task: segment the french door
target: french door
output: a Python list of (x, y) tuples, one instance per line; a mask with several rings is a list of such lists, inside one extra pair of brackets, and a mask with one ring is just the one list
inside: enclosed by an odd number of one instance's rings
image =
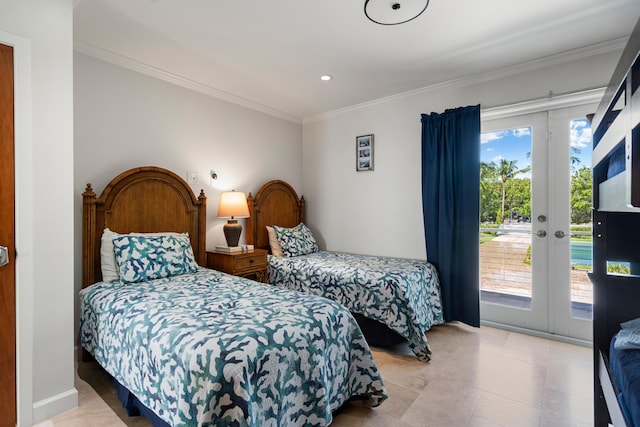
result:
[(590, 162), (591, 156), (590, 125), (585, 117), (596, 110), (597, 104), (579, 106), (482, 121), (482, 150), (480, 254), (481, 317), (484, 321), (587, 341), (591, 341), (591, 285), (587, 276), (591, 261), (590, 230)]

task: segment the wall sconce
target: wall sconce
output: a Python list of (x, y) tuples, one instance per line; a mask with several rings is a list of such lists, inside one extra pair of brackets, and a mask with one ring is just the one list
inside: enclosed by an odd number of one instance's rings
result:
[(217, 180), (218, 176), (216, 172), (214, 170), (210, 170), (209, 175), (209, 186), (214, 187), (214, 181)]
[(243, 192), (230, 191), (221, 193), (217, 216), (220, 218), (230, 218), (224, 226), (223, 230), (228, 247), (234, 247), (238, 246), (238, 242), (242, 231), (242, 225), (238, 223), (237, 218), (245, 218), (250, 216), (245, 193)]

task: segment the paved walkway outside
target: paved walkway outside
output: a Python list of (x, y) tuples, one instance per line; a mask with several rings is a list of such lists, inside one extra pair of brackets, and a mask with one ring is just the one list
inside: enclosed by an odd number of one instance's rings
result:
[[(505, 225), (501, 230), (506, 232), (489, 241), (480, 245), (480, 271), (481, 289), (515, 295), (531, 297), (531, 266), (525, 263), (527, 252), (531, 242), (531, 229), (530, 224)], [(585, 271), (571, 269), (571, 300), (577, 302), (592, 303), (592, 285)]]

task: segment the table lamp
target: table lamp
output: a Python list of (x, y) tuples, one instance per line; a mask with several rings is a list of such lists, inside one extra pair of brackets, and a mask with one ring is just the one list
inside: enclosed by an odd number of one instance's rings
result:
[(224, 226), (223, 230), (228, 247), (234, 247), (238, 246), (238, 242), (242, 231), (242, 225), (238, 223), (237, 218), (245, 218), (250, 216), (245, 193), (243, 192), (230, 191), (221, 193), (217, 216), (220, 218), (230, 218)]

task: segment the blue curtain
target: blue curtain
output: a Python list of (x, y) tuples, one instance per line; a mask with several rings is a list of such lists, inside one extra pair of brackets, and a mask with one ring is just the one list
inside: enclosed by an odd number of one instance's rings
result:
[(422, 194), (425, 237), (428, 261), (437, 268), (441, 283), (442, 300), (445, 321), (461, 321), (475, 327), (480, 325), (479, 302), (479, 199), (480, 177), (480, 105), (447, 110), (443, 113), (422, 114)]

